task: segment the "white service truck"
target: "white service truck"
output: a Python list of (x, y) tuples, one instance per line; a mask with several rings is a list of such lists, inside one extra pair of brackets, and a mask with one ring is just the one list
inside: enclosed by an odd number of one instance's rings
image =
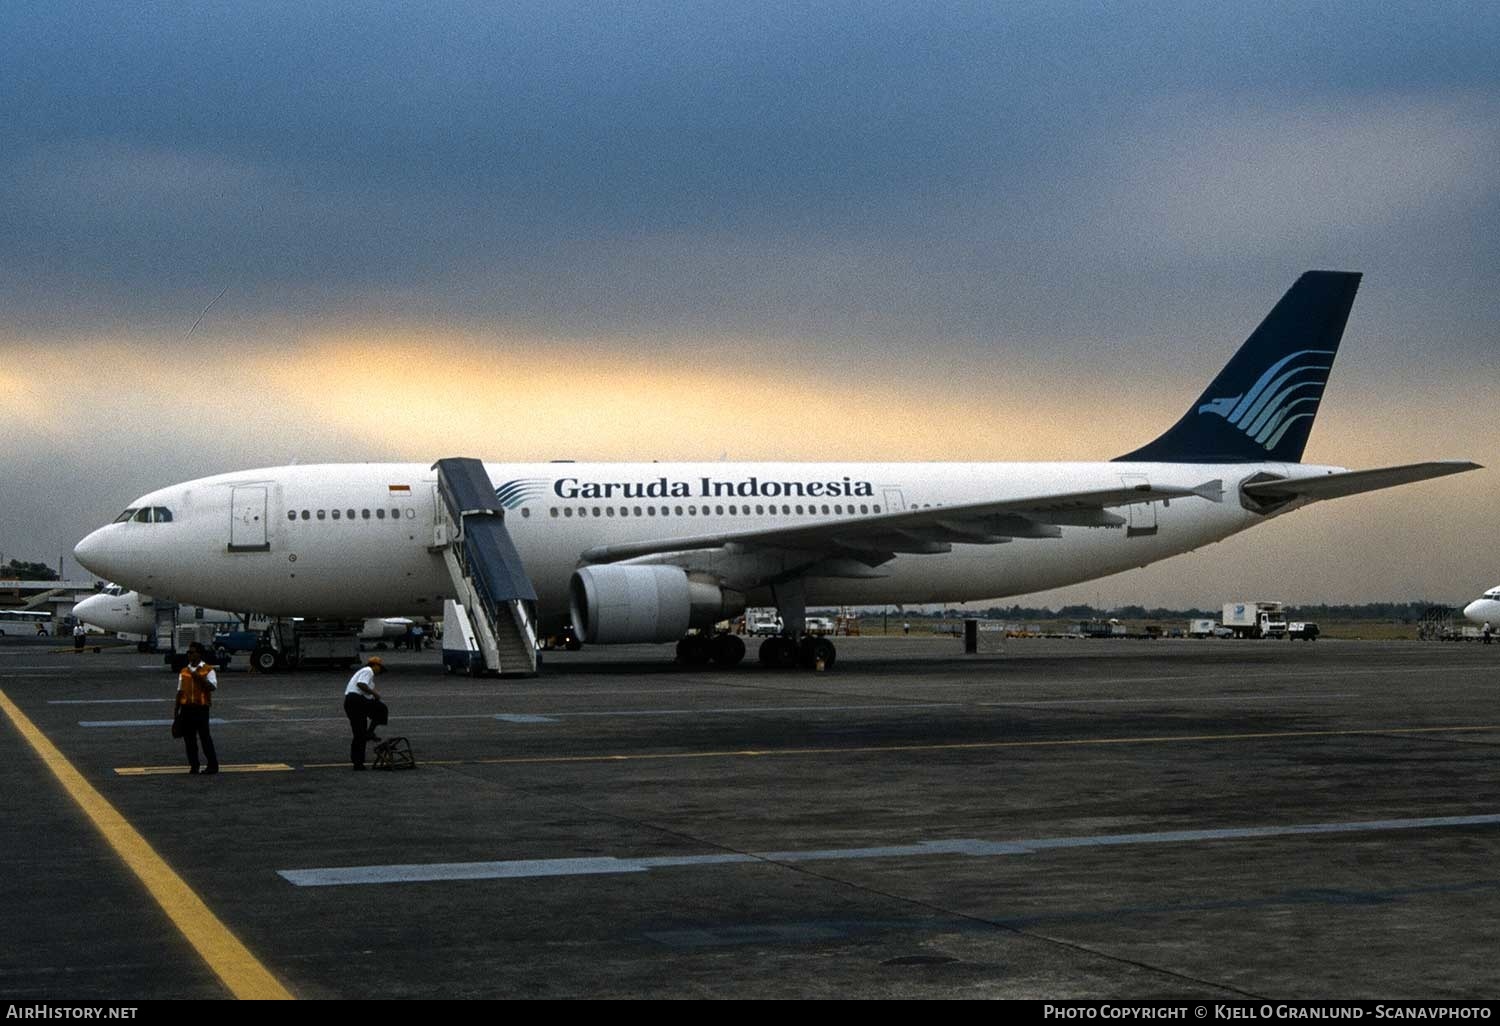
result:
[(1190, 619), (1188, 623), (1187, 637), (1206, 638), (1214, 636), (1214, 630), (1217, 625), (1213, 619)]
[(1285, 636), (1287, 629), (1283, 603), (1267, 601), (1227, 602), (1223, 608), (1222, 626), (1233, 631), (1236, 637), (1259, 638)]
[(772, 636), (779, 635), (783, 629), (783, 623), (775, 608), (748, 608), (744, 614), (746, 633), (755, 636)]

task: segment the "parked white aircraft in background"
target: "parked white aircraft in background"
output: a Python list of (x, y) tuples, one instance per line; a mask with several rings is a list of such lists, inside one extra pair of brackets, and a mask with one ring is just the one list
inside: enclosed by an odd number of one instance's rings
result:
[(149, 598), (111, 583), (98, 593), (76, 603), (73, 608), (73, 615), (85, 624), (110, 632), (145, 637), (151, 635), (155, 629), (155, 617), (154, 604)]
[(1466, 618), (1476, 623), (1500, 626), (1500, 586), (1488, 590), (1479, 598), (1470, 603), (1464, 608), (1463, 613)]
[[(801, 639), (806, 606), (952, 602), (1025, 594), (1114, 574), (1215, 542), (1309, 503), (1477, 468), (1468, 461), (1437, 462), (1359, 471), (1299, 464), (1359, 282), (1359, 274), (1315, 271), (1302, 276), (1176, 424), (1150, 444), (1109, 462), (1032, 463), (484, 464), (493, 491), (516, 598), (535, 596), (536, 627), (545, 635), (566, 628), (594, 643), (671, 642), (753, 606), (778, 606), (788, 634), (765, 641), (760, 658), (773, 665), (833, 663), (829, 639)], [(272, 467), (202, 478), (148, 493), (74, 549), (80, 564), (159, 596), (287, 616), (344, 619), (394, 612), (434, 617), (460, 588), (435, 466), (410, 463)], [(738, 663), (744, 644), (730, 635), (691, 634), (677, 650), (689, 662)]]
[[(155, 601), (152, 597), (111, 584), (98, 593), (78, 602), (73, 608), (73, 616), (85, 623), (117, 634), (132, 635), (142, 639), (150, 637), (157, 628)], [(359, 634), (361, 641), (390, 641), (403, 638), (414, 622), (409, 617), (367, 618)], [(200, 623), (221, 624), (232, 629), (241, 625), (244, 617), (227, 611), (183, 606), (179, 608), (178, 618)]]

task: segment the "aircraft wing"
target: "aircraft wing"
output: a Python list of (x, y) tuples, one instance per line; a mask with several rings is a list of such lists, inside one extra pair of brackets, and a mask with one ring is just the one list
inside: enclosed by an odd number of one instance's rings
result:
[(1315, 477), (1268, 480), (1243, 484), (1241, 489), (1252, 498), (1270, 500), (1302, 498), (1315, 501), (1351, 495), (1482, 468), (1479, 464), (1467, 461), (1435, 461), (1392, 467), (1334, 473)]
[(1062, 526), (1118, 527), (1126, 522), (1125, 518), (1107, 511), (1112, 507), (1193, 496), (1222, 501), (1223, 481), (1216, 478), (1191, 489), (1148, 485), (1066, 493), (821, 520), (779, 528), (710, 534), (594, 547), (581, 554), (581, 564), (607, 563), (667, 553), (723, 548), (739, 552), (774, 549), (848, 554), (873, 567), (898, 553), (932, 554), (950, 551), (953, 543), (992, 544), (1008, 542), (1015, 538), (1059, 538)]

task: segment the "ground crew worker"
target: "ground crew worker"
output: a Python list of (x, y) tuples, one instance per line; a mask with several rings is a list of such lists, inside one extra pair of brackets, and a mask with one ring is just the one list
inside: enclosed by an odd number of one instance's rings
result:
[(344, 693), (344, 710), (350, 722), (352, 733), (350, 756), (353, 770), (362, 771), (366, 769), (365, 762), (366, 743), (371, 740), (379, 740), (370, 721), (380, 696), (373, 686), (374, 677), (384, 672), (383, 661), (379, 656), (373, 657), (350, 678)]
[(1482, 629), (1483, 639), (1483, 643), (1487, 645), (1491, 644), (1492, 632), (1492, 626), (1490, 622), (1485, 622)]
[(207, 764), (202, 773), (215, 774), (220, 770), (209, 727), (211, 696), (217, 687), (217, 678), (213, 665), (207, 662), (205, 649), (198, 643), (192, 643), (188, 649), (188, 664), (180, 671), (177, 697), (176, 715), (185, 744), (191, 774), (200, 774), (199, 753), (200, 738)]
[(87, 630), (81, 622), (76, 624), (73, 630), (73, 635), (75, 652), (82, 652), (84, 648)]

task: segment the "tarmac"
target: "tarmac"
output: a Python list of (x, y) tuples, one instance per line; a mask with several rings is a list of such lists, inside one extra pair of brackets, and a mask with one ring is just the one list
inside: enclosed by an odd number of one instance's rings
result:
[(224, 773), (191, 778), (168, 725), (175, 678), (153, 657), (122, 648), (81, 654), (34, 644), (0, 646), (0, 909), (0, 996), (7, 999), (314, 998), (1492, 998), (1500, 996), (1500, 647), (1414, 642), (1008, 640), (1000, 651), (965, 657), (953, 638), (840, 638), (838, 666), (828, 672), (677, 668), (665, 646), (548, 653), (542, 676), (517, 681), (444, 676), (436, 653), (382, 653), (390, 670), (377, 681), (393, 713), (383, 735), (409, 738), (417, 770), (351, 773), (341, 698), (347, 670), (222, 674), (212, 726)]

